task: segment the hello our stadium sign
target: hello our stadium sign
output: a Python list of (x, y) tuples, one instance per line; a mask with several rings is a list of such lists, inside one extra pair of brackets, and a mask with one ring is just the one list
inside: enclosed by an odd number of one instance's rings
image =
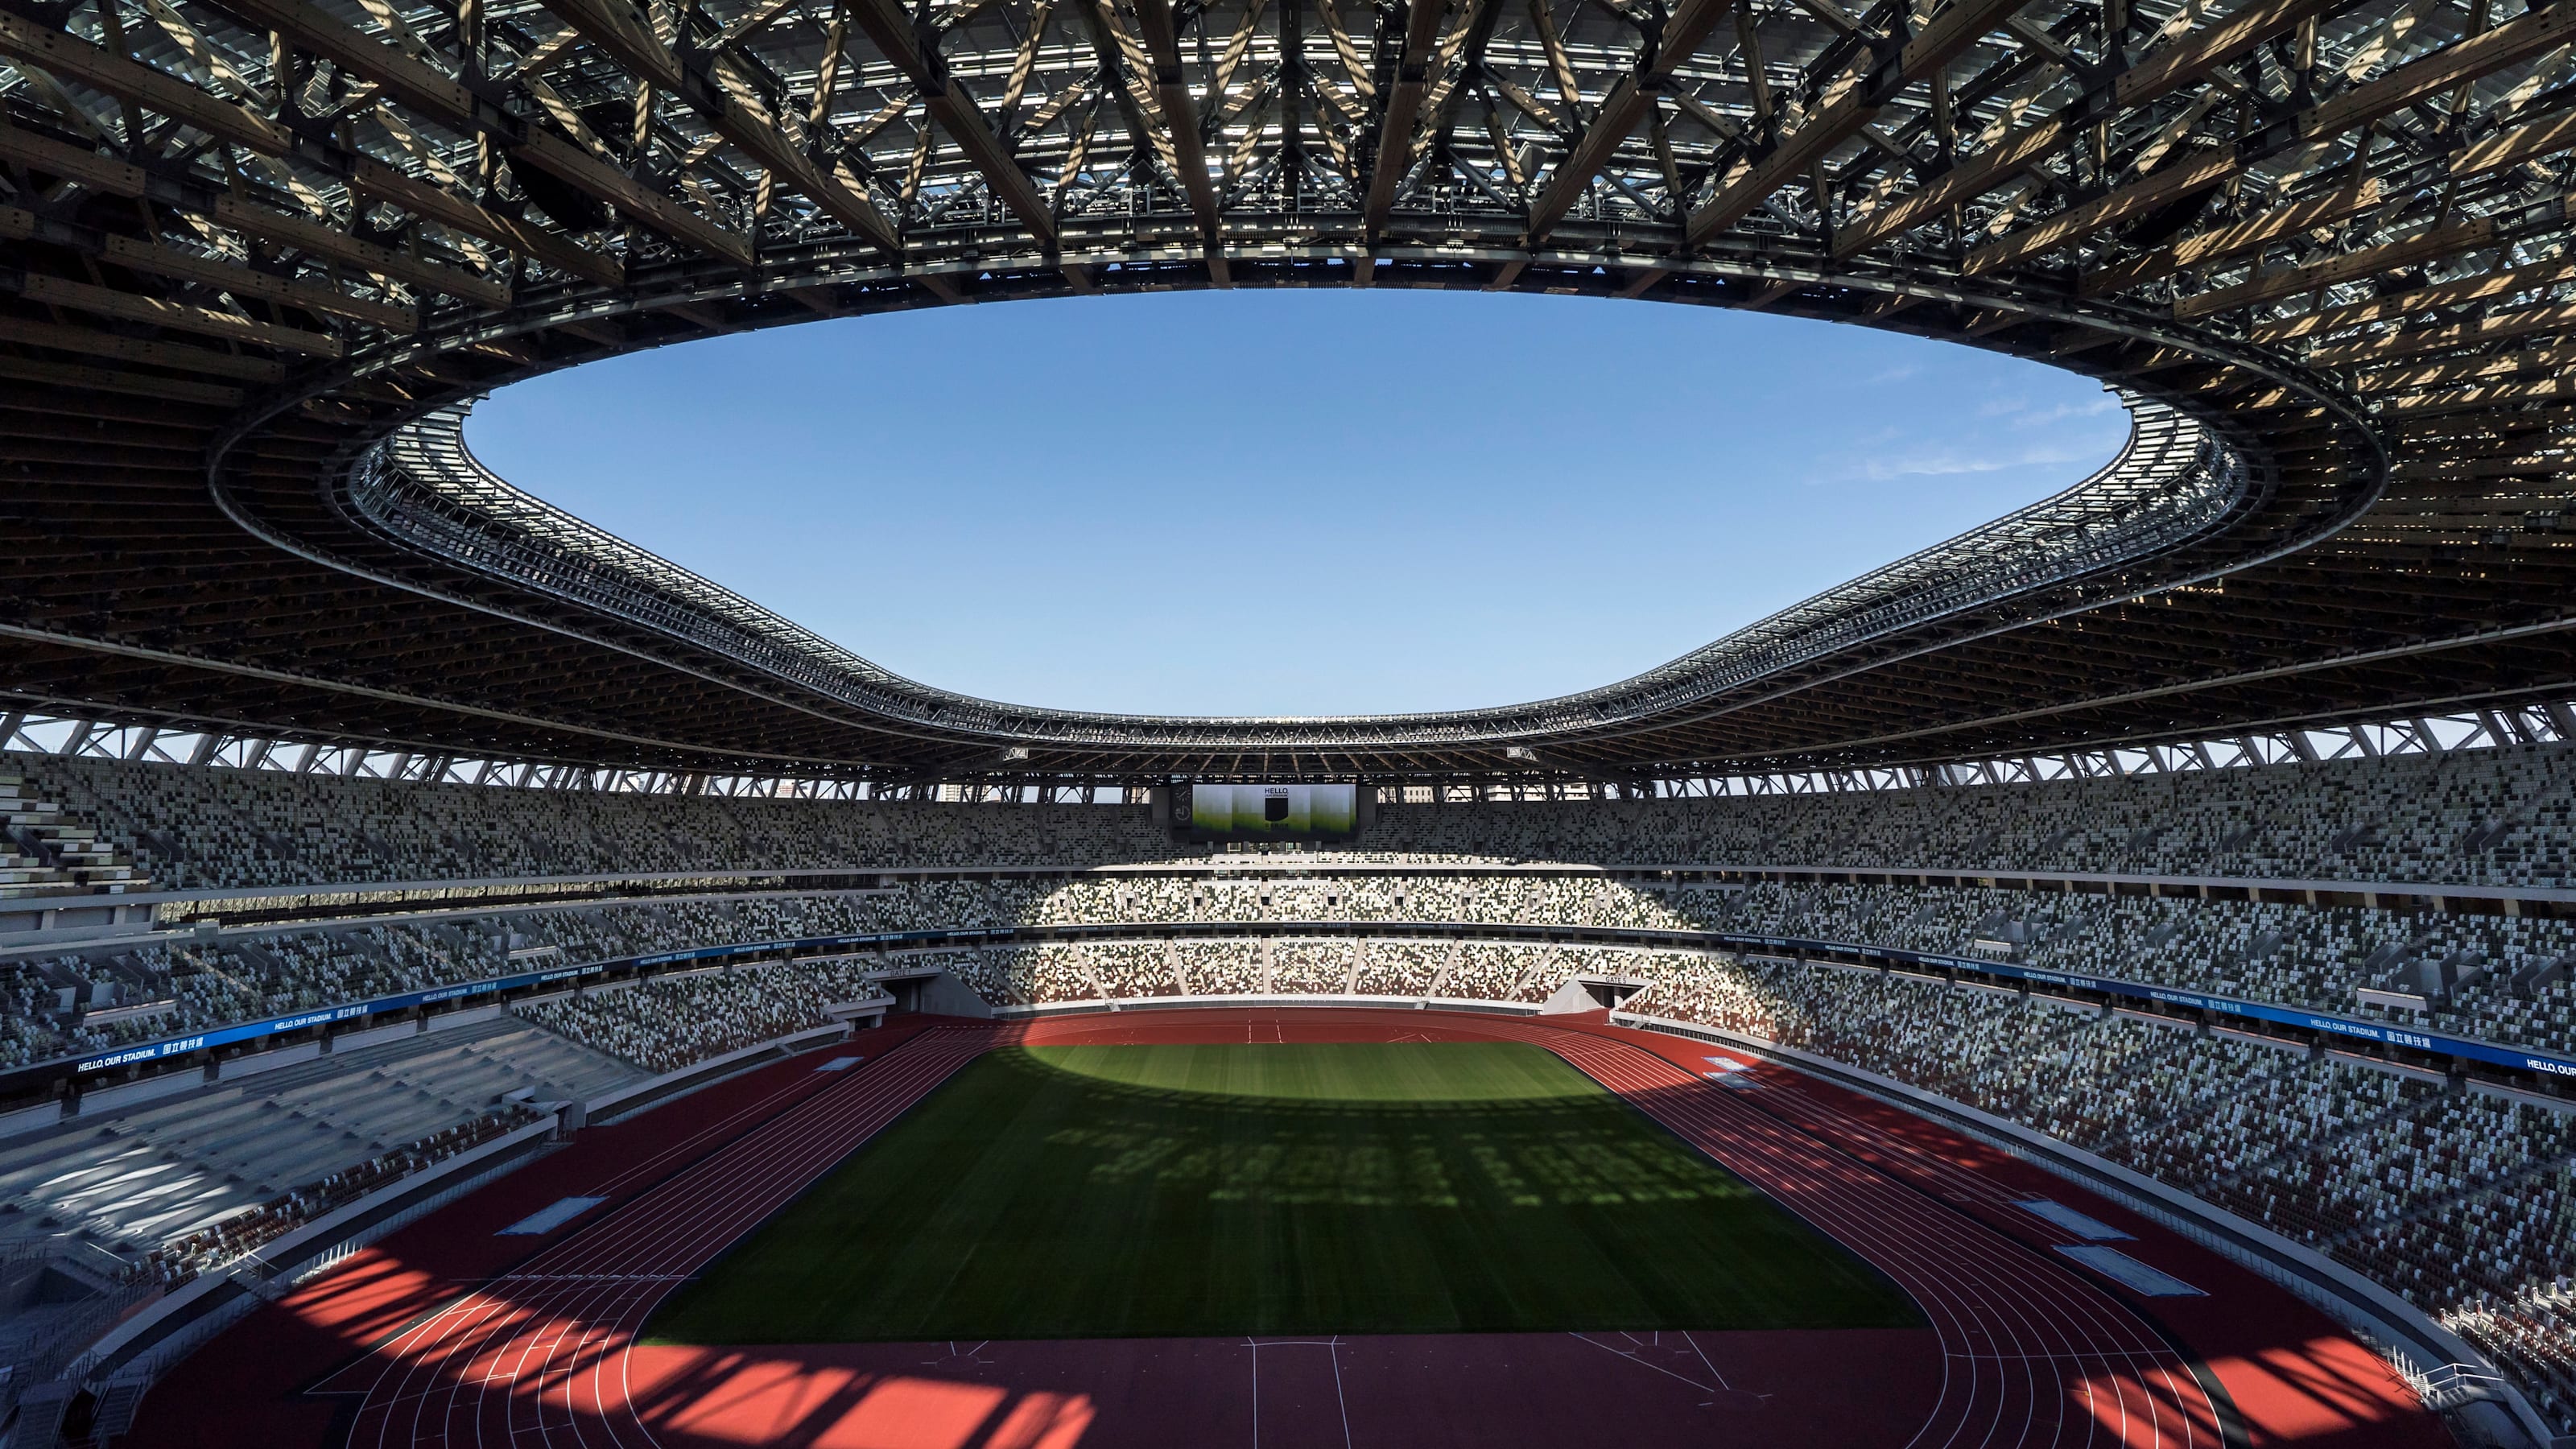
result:
[[(2437, 1057), (2576, 1081), (2576, 1059), (2376, 1022), (2119, 979), (2045, 970), (1980, 959), (1808, 939), (1716, 933), (1651, 933), (1672, 943), (1764, 952), (1815, 952), (1857, 956), (1869, 964), (1955, 970), (2005, 981), (2086, 991), (2411, 1050)], [(74, 1072), (88, 1074), (167, 1059), (300, 1031), (586, 978), (621, 969), (654, 970), (676, 965), (824, 950), (946, 942), (960, 945), (1006, 941), (1017, 933), (999, 930), (921, 931), (740, 943), (569, 965), (378, 997), (119, 1048), (74, 1061)]]

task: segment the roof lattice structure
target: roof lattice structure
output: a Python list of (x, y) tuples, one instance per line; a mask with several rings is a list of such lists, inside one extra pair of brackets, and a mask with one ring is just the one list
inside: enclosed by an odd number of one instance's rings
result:
[[(829, 771), (897, 782), (968, 774), (1635, 775), (1790, 761), (1853, 764), (1955, 758), (2529, 698), (2572, 683), (2570, 585), (2567, 184), (2576, 138), (2576, 7), (2509, 0), (1881, 0), (1855, 11), (1840, 0), (806, 0), (0, 0), (0, 513), (12, 534), (0, 691), (40, 707), (602, 763)], [(471, 464), (447, 409), (517, 377), (690, 337), (826, 316), (1102, 291), (1279, 284), (1534, 290), (1785, 311), (1952, 339), (2096, 375), (2133, 398), (2136, 433), (2120, 463), (2058, 497), (1631, 680), (1509, 709), (1375, 719), (1169, 720), (1018, 710), (899, 679), (528, 499)], [(1143, 425), (1190, 386), (1195, 358), (1111, 383)], [(1332, 394), (1352, 406), (1383, 384), (1357, 356)]]

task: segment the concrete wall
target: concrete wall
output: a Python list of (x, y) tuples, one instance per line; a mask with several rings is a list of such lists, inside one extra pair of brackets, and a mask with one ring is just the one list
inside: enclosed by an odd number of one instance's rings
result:
[(334, 1053), (345, 1052), (418, 1034), (420, 1027), (417, 1021), (403, 1021), (391, 1025), (337, 1034), (332, 1039), (331, 1048)]
[(191, 1069), (149, 1078), (124, 1085), (84, 1093), (79, 1104), (80, 1113), (84, 1115), (116, 1109), (200, 1088), (206, 1083), (202, 1071)]
[(59, 1122), (62, 1115), (61, 1104), (55, 1100), (0, 1115), (0, 1140), (42, 1130)]
[(296, 1044), (270, 1051), (225, 1060), (218, 1065), (218, 1079), (228, 1081), (316, 1059), (322, 1055), (321, 1042), (314, 1041)]

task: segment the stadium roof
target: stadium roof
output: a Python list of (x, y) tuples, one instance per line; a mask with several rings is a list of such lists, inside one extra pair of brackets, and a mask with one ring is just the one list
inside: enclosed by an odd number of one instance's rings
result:
[[(2249, 3), (1755, 0), (1343, 0), (1031, 0), (396, 3), (391, 0), (1, 0), (0, 506), (13, 611), (0, 622), (0, 692), (34, 706), (360, 742), (617, 764), (848, 773), (888, 782), (978, 776), (1620, 776), (1958, 758), (2561, 694), (2571, 682), (2570, 321), (2565, 201), (2576, 5), (2499, 0), (2253, 0)], [(1637, 297), (1852, 321), (2044, 359), (2122, 388), (2137, 426), (2119, 462), (2055, 498), (1837, 589), (1635, 679), (1516, 708), (1371, 718), (1177, 719), (1022, 710), (900, 679), (490, 478), (457, 442), (455, 406), (515, 378), (669, 341), (826, 316), (1102, 291), (1269, 285), (1425, 286)], [(1167, 373), (1109, 382), (1144, 431), (1203, 365), (1177, 356)], [(1317, 405), (1361, 406), (1390, 379), (1356, 356)], [(961, 370), (955, 384), (996, 394), (1040, 381)]]

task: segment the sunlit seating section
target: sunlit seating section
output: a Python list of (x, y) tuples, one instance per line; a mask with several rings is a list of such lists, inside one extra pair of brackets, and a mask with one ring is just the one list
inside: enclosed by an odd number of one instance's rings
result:
[(829, 1023), (826, 1007), (883, 998), (886, 993), (854, 961), (828, 960), (700, 970), (634, 983), (622, 983), (514, 1005), (514, 1014), (570, 1041), (653, 1074), (663, 1073)]
[[(935, 929), (1024, 925), (1206, 925), (1313, 922), (1609, 927), (1782, 936), (1984, 958), (2397, 1021), (2415, 1027), (2551, 1050), (2576, 1051), (2576, 922), (2559, 919), (2004, 889), (1770, 882), (1723, 888), (1634, 883), (1600, 875), (1317, 875), (1279, 881), (1143, 875), (1063, 880), (943, 880), (879, 890), (624, 902), (181, 937), (0, 958), (0, 1065), (21, 1064), (245, 1020), (503, 974), (527, 963), (576, 963), (734, 943)], [(1431, 946), (1393, 978), (1322, 945), (1273, 953), (1266, 981), (1261, 958), (1228, 947), (1206, 955), (1185, 941), (1178, 950), (1099, 944), (1083, 962), (1048, 962), (1043, 979), (1008, 963), (989, 963), (985, 984), (1010, 1001), (1270, 991), (1542, 999), (1568, 972), (1525, 970), (1487, 945)]]
[(1408, 997), (1426, 997), (1453, 947), (1436, 942), (1409, 940), (1371, 939), (1361, 943), (1360, 969), (1352, 984), (1355, 994)]
[(1377, 858), (1466, 857), (1499, 861), (1836, 866), (1867, 869), (2031, 870), (2561, 887), (2576, 883), (2576, 747), (2554, 744), (2112, 778), (1868, 792), (1624, 801), (1389, 804), (1359, 844)]

